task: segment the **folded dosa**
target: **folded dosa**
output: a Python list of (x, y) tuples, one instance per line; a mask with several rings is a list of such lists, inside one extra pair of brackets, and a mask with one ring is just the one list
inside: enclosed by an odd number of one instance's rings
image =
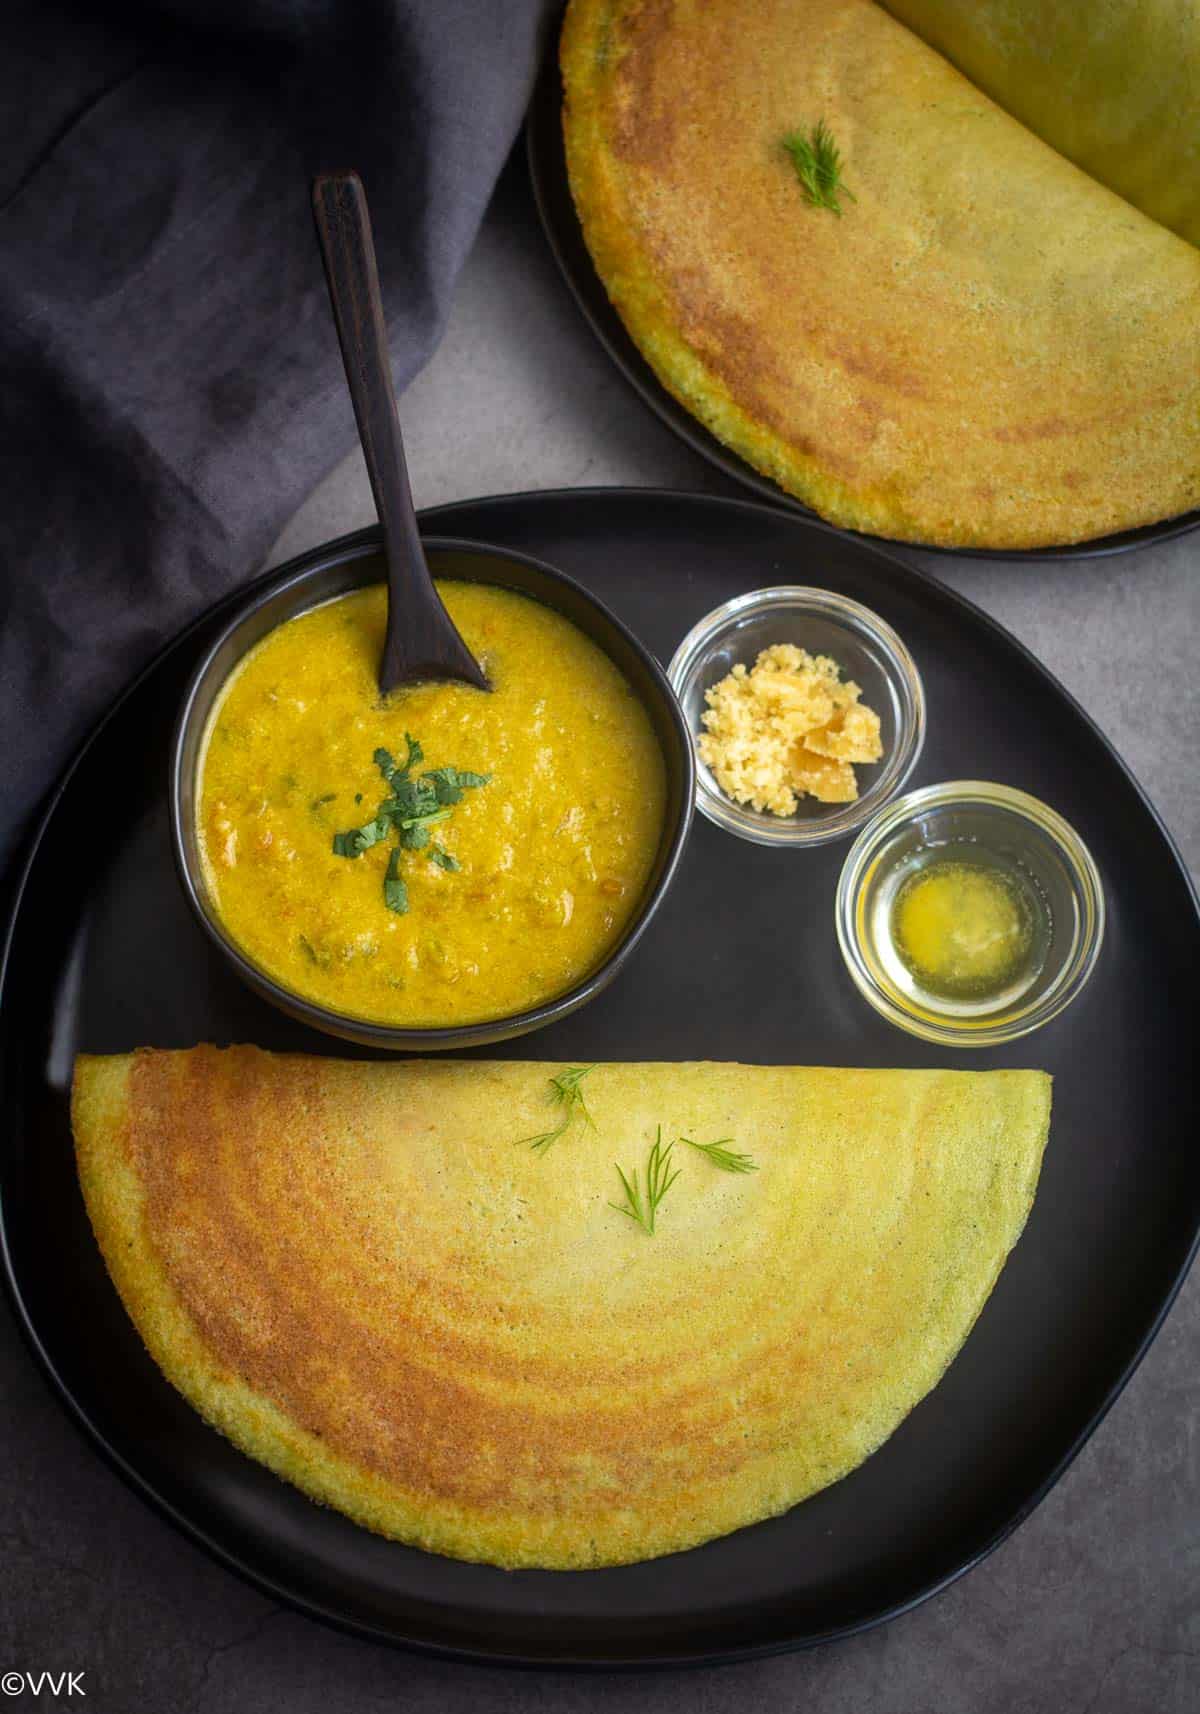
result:
[(1200, 10), (1194, 0), (1102, 0), (1086, 6), (1067, 0), (883, 0), (888, 10), (946, 57), (1008, 112), (1103, 184), (1192, 243), (1200, 245)]
[[(712, 1063), (599, 1065), (586, 1082), (594, 1129), (578, 1122), (542, 1156), (519, 1141), (548, 1127), (548, 1077), (563, 1068), (540, 1063), (420, 1061), (382, 1064), (202, 1048), (77, 1061), (73, 1113), (81, 1186), (110, 1274), (153, 1359), (188, 1400), (247, 1454), (372, 1530), (445, 1554), (507, 1566), (582, 1568), (635, 1561), (682, 1549), (787, 1509), (865, 1460), (939, 1379), (981, 1311), (1032, 1204), (1049, 1121), (1050, 1079), (1042, 1073), (799, 1069)], [(729, 1138), (760, 1170), (734, 1176), (684, 1144), (653, 1237), (621, 1214), (617, 1165), (640, 1166), (660, 1124), (665, 1137)]]
[[(1200, 504), (1200, 252), (1065, 158), (871, 0), (571, 0), (562, 40), (568, 172), (584, 235), (614, 305), (662, 384), (738, 455), (837, 524), (917, 542), (1005, 549), (1075, 542), (1172, 516)], [(843, 217), (807, 203), (782, 139), (825, 120), (843, 155)], [(1079, 30), (1091, 27), (1094, 9), (1081, 8)]]

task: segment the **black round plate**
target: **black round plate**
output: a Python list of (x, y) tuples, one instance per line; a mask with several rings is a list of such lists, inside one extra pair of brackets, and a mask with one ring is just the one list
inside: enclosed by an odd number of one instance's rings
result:
[[(564, 279), (594, 334), (629, 384), (672, 431), (730, 479), (752, 490), (760, 498), (810, 519), (817, 514), (762, 475), (717, 439), (663, 387), (627, 332), (596, 273), (578, 221), (567, 178), (561, 117), (562, 88), (557, 59), (557, 33), (554, 29), (527, 116), (526, 147), (535, 200), (544, 232)], [(1200, 527), (1200, 509), (1169, 519), (1082, 543), (1033, 549), (942, 548), (934, 544), (896, 543), (904, 547), (971, 557), (1025, 560), (1052, 560), (1099, 557), (1170, 539)]]
[(173, 870), (168, 835), (166, 753), (186, 678), (229, 603), (179, 637), (120, 702), (73, 765), (32, 846), (0, 984), (1, 1214), (9, 1288), (27, 1335), (60, 1395), (126, 1477), (192, 1537), (279, 1598), (370, 1636), (491, 1662), (616, 1665), (722, 1660), (848, 1634), (918, 1602), (977, 1561), (1024, 1518), (1078, 1450), (1144, 1351), (1182, 1279), (1200, 1225), (1200, 1164), (1189, 1002), (1200, 957), (1200, 918), (1187, 874), (1141, 791), (1090, 721), (1018, 643), (968, 603), (879, 550), (774, 507), (644, 490), (586, 490), (469, 502), (425, 515), (429, 530), (490, 541), (548, 560), (592, 589), (665, 661), (695, 620), (735, 593), (789, 580), (829, 586), (878, 610), (911, 645), (929, 693), (929, 738), (914, 784), (967, 775), (1006, 781), (1050, 801), (1077, 826), (1098, 859), (1110, 908), (1108, 940), (1092, 983), (1068, 1013), (1022, 1044), (973, 1054), (929, 1047), (888, 1027), (855, 994), (836, 949), (832, 900), (845, 845), (798, 853), (750, 846), (698, 818), (677, 880), (627, 972), (587, 1007), (523, 1045), (529, 1054), (571, 1060), (705, 1057), (839, 1065), (1041, 1066), (1056, 1074), (1053, 1124), (1040, 1189), (1028, 1226), (966, 1346), (940, 1384), (861, 1470), (786, 1514), (670, 1560), (595, 1573), (507, 1573), (427, 1555), (374, 1537), (276, 1479), (207, 1428), (160, 1376), (125, 1318), (89, 1232), (73, 1168), (67, 1097), (74, 1053), (212, 1041), (360, 1055), (289, 1020), (245, 989), (195, 925)]

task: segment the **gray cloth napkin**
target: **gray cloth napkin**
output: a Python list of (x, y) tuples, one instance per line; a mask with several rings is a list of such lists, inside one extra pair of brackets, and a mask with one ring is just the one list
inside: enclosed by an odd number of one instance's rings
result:
[(321, 166), (357, 168), (370, 198), (398, 387), (406, 384), (430, 354), (442, 329), (455, 279), (524, 112), (538, 57), (546, 0), (133, 0), (124, 7), (92, 0), (13, 0), (0, 67), (0, 718), (9, 782), (0, 805), (0, 868), (16, 850), (36, 804), (113, 695), (181, 624), (250, 576), (302, 496), (353, 442), (353, 427), (308, 204), (309, 175)]

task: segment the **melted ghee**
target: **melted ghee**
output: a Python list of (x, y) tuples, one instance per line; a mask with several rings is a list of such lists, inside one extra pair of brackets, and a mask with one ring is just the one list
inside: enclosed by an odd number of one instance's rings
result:
[(898, 955), (917, 981), (932, 993), (952, 997), (985, 998), (1010, 986), (1030, 960), (1034, 944), (1034, 916), (1024, 892), (1006, 871), (990, 864), (942, 858), (929, 863), (910, 875), (898, 889), (892, 907), (891, 936)]
[[(381, 698), (375, 681), (387, 614), (383, 586), (351, 593), (285, 623), (256, 646), (229, 678), (211, 718), (201, 763), (199, 819), (206, 878), (215, 907), (231, 936), (255, 963), (289, 990), (341, 1013), (396, 1025), (435, 1026), (488, 1019), (524, 1010), (572, 987), (605, 957), (639, 903), (658, 847), (665, 813), (665, 764), (645, 708), (610, 658), (561, 615), (519, 594), (481, 584), (439, 583), (447, 608), (495, 688), (488, 694), (452, 684), (424, 684)], [(469, 791), (435, 833), (458, 870), (440, 868), (426, 850), (402, 853), (409, 908), (402, 916), (385, 905), (383, 883), (394, 837), (351, 859), (333, 854), (333, 835), (368, 822), (388, 792), (372, 757), (377, 746), (403, 758), (407, 731), (424, 747), (419, 772), (448, 765), (492, 776), (487, 786)]]

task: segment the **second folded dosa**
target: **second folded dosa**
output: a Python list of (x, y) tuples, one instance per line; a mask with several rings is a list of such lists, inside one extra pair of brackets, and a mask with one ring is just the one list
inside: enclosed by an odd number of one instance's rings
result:
[[(920, 543), (1013, 550), (1077, 542), (1178, 515), (1200, 504), (1200, 252), (1081, 170), (1000, 107), (908, 28), (867, 0), (572, 0), (562, 40), (568, 171), (585, 238), (614, 305), (662, 384), (736, 453), (836, 524)], [(843, 157), (842, 216), (807, 202), (783, 140), (825, 122)]]

